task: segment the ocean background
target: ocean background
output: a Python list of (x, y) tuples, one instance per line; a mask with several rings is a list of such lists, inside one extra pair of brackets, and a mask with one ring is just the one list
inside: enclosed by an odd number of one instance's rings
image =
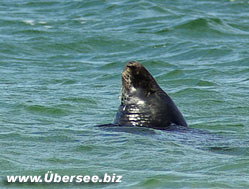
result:
[[(249, 188), (249, 0), (157, 0), (153, 1), (145, 0), (134, 1), (128, 0), (119, 1), (114, 0), (0, 0), (0, 173), (1, 179), (0, 188), (142, 188)], [(193, 130), (201, 130), (206, 132), (169, 132), (144, 128), (108, 129), (94, 127), (99, 124), (112, 123), (120, 103), (121, 73), (125, 63), (134, 60), (141, 62), (152, 74), (160, 85), (172, 98)], [(113, 184), (6, 184), (6, 175), (44, 175), (48, 170), (61, 175), (102, 175), (115, 173), (123, 176), (121, 183)]]

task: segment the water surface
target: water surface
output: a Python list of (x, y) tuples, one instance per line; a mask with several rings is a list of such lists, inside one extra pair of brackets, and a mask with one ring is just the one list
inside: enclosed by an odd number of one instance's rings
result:
[[(33, 0), (23, 0), (17, 1), (1, 0), (0, 5), (0, 129), (0, 174), (4, 179), (6, 175), (42, 175), (49, 170), (65, 175), (86, 174), (102, 176), (106, 173), (123, 175), (122, 184), (98, 184), (93, 187), (106, 188), (230, 188), (249, 188), (249, 182), (249, 113), (249, 51), (249, 6), (248, 1), (238, 0), (220, 0), (150, 1), (146, 0), (136, 1), (89, 1), (53, 0), (49, 1)], [(150, 71), (164, 90), (170, 95), (181, 111), (191, 128), (205, 130), (211, 133), (206, 135), (195, 133), (167, 132), (149, 129), (107, 130), (94, 127), (94, 125), (112, 122), (120, 102), (121, 72), (126, 61), (138, 60)], [(92, 187), (92, 185), (63, 184), (43, 185), (17, 184), (7, 185), (1, 182), (1, 188), (18, 187), (23, 188)]]

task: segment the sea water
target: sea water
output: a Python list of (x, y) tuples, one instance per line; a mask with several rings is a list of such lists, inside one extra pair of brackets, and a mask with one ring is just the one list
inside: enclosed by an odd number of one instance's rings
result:
[[(70, 187), (79, 188), (216, 188), (249, 188), (249, 37), (249, 2), (245, 0), (176, 0), (156, 1), (142, 0), (136, 1), (126, 0), (122, 1), (100, 0), (1, 0), (0, 6), (0, 162), (1, 188), (66, 188)], [(121, 73), (126, 62), (135, 60), (141, 62), (153, 75), (163, 90), (169, 94), (184, 116), (190, 128), (206, 131), (211, 134), (202, 134), (198, 132), (168, 132), (144, 128), (110, 129), (103, 129), (94, 126), (100, 124), (112, 123), (120, 103)], [(88, 184), (80, 183), (17, 183), (6, 183), (6, 175), (43, 175), (49, 171), (63, 175), (97, 175), (102, 176), (106, 173), (110, 175), (122, 175), (122, 182), (113, 184), (109, 183)]]

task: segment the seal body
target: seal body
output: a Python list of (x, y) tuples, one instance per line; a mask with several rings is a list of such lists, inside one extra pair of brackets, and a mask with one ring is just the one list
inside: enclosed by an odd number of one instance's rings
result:
[(122, 73), (122, 91), (121, 104), (115, 118), (114, 123), (115, 125), (134, 126), (139, 126), (163, 129), (163, 128), (167, 128), (173, 125), (188, 127), (188, 126), (184, 118), (172, 100), (159, 86), (155, 80), (152, 76), (146, 69), (146, 68), (137, 62), (130, 62), (126, 64), (126, 65)]

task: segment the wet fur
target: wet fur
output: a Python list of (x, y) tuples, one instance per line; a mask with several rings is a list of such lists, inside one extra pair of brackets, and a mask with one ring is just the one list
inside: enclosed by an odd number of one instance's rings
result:
[(137, 62), (129, 62), (125, 67), (122, 73), (122, 93), (121, 104), (115, 118), (114, 123), (116, 125), (134, 126), (138, 126), (156, 128), (165, 128), (169, 127), (173, 125), (178, 125), (188, 127), (188, 126), (180, 111), (178, 109), (172, 100), (160, 87), (152, 76), (146, 69), (146, 68)]

